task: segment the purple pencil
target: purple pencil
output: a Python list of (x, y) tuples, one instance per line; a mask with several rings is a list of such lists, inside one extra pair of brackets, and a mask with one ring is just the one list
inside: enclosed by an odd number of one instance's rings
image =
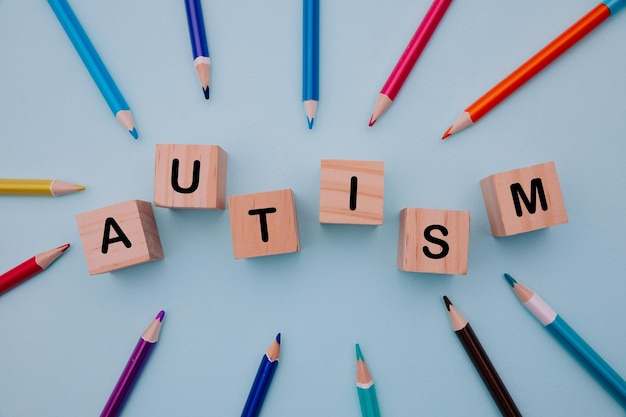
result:
[(123, 406), (125, 401), (133, 386), (154, 346), (158, 340), (160, 331), (165, 313), (161, 310), (153, 321), (143, 333), (140, 338), (118, 381), (105, 406), (99, 417), (113, 417), (118, 416)]

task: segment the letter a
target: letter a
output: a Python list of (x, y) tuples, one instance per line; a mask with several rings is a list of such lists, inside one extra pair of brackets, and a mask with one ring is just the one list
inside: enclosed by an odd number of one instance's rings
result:
[[(108, 251), (109, 244), (122, 241), (126, 248), (130, 248), (132, 245), (130, 241), (126, 235), (122, 230), (114, 218), (108, 217), (105, 221), (103, 238), (101, 251), (105, 255)], [(111, 228), (115, 229), (116, 234), (117, 232), (117, 237), (111, 238), (110, 233)]]

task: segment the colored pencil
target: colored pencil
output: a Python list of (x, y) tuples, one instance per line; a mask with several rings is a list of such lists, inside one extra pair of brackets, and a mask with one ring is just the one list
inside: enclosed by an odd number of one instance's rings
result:
[(521, 416), (521, 414), (496, 370), (486, 353), (468, 321), (462, 315), (446, 296), (443, 297), (453, 329), (494, 400), (502, 415), (506, 417), (511, 416)]
[(380, 413), (373, 379), (369, 371), (361, 351), (359, 344), (356, 344), (356, 385), (362, 416), (363, 417), (380, 417)]
[(309, 129), (312, 129), (319, 99), (319, 0), (303, 0), (303, 56), (302, 69), (303, 73), (302, 96)]
[(26, 179), (0, 179), (0, 195), (41, 195), (58, 196), (73, 193), (84, 190), (84, 186), (72, 184), (56, 180)]
[(0, 295), (1, 295), (39, 273), (46, 269), (70, 247), (69, 243), (50, 250), (40, 253), (27, 260), (10, 270), (0, 275)]
[(48, 2), (90, 74), (115, 117), (129, 132), (137, 140), (138, 134), (134, 124), (134, 120), (129, 107), (114, 81), (80, 23), (66, 0), (48, 0)]
[(481, 118), (506, 98), (593, 30), (611, 16), (626, 5), (626, 0), (608, 0), (599, 4), (523, 64), (467, 108), (448, 129), (441, 138), (444, 139), (474, 124)]
[(267, 393), (274, 374), (279, 362), (281, 336), (279, 332), (266, 351), (262, 359), (250, 391), (241, 416), (244, 417), (255, 417), (259, 415), (262, 405)]
[(369, 122), (369, 126), (373, 126), (386, 110), (390, 107), (430, 39), (435, 30), (446, 12), (452, 0), (434, 0), (432, 4), (423, 19), (387, 80), (383, 86), (379, 94), (372, 114)]
[(186, 11), (189, 33), (194, 61), (194, 66), (204, 93), (205, 100), (209, 100), (210, 77), (211, 63), (205, 30), (203, 14), (200, 0), (185, 0)]
[(564, 319), (537, 294), (532, 290), (517, 281), (507, 273), (503, 275), (520, 301), (541, 323), (591, 374), (620, 402), (622, 406), (626, 408), (626, 381), (615, 371), (566, 323)]
[(165, 313), (160, 311), (141, 336), (107, 402), (99, 417), (111, 417), (118, 416), (127, 398), (144, 366), (151, 352), (158, 341), (161, 328)]

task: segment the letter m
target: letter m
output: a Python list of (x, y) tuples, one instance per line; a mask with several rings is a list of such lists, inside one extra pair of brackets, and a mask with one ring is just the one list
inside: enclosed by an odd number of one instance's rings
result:
[(530, 188), (531, 199), (528, 198), (520, 184), (518, 183), (511, 184), (510, 188), (515, 208), (516, 215), (521, 218), (523, 214), (520, 199), (524, 204), (529, 213), (533, 214), (536, 212), (537, 198), (538, 197), (543, 211), (547, 211), (548, 207), (542, 182), (540, 178), (535, 178), (531, 180), (531, 190)]

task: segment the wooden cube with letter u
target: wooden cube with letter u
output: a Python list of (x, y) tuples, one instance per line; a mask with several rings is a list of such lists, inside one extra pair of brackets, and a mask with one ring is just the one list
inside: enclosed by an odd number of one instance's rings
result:
[(499, 237), (514, 235), (560, 224), (567, 223), (568, 218), (554, 162), (545, 163), (492, 175), (480, 181), (483, 196), (493, 236)]
[(274, 191), (234, 196), (230, 196), (228, 200), (234, 257), (238, 259), (295, 252), (299, 251), (299, 238), (294, 193), (289, 189)]
[(157, 207), (225, 210), (226, 194), (227, 154), (220, 146), (213, 145), (162, 144), (156, 144), (154, 188), (154, 202)]
[(441, 210), (418, 208), (404, 208), (400, 214), (400, 222), (398, 242), (397, 268), (404, 271), (413, 272), (467, 275), (469, 243), (470, 215), (469, 211)]
[(76, 215), (81, 240), (87, 263), (89, 274), (94, 275), (160, 259), (164, 257), (151, 203), (138, 200), (132, 200)]

